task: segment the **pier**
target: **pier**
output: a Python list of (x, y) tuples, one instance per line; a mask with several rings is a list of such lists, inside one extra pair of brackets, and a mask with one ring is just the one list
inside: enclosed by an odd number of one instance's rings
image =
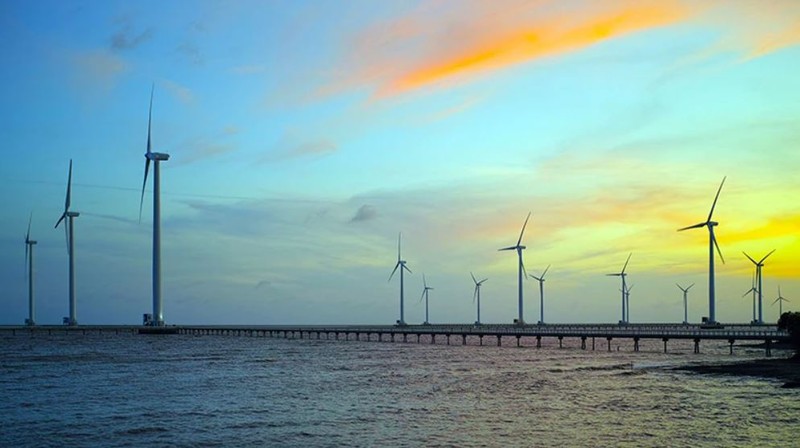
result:
[(789, 334), (773, 325), (733, 324), (709, 328), (701, 325), (667, 324), (565, 324), (530, 325), (490, 324), (472, 325), (466, 324), (444, 324), (440, 325), (178, 325), (158, 327), (117, 325), (39, 326), (0, 326), (0, 335), (69, 334), (136, 334), (165, 335), (169, 334), (198, 336), (213, 335), (281, 338), (372, 341), (383, 342), (420, 342), (422, 336), (426, 336), (432, 344), (441, 343), (466, 345), (468, 337), (478, 338), (480, 345), (491, 343), (501, 346), (504, 340), (510, 340), (517, 346), (522, 346), (522, 337), (535, 339), (535, 346), (540, 349), (543, 337), (558, 339), (559, 347), (563, 347), (563, 339), (568, 338), (580, 340), (580, 348), (586, 350), (590, 343), (592, 350), (603, 349), (611, 352), (613, 340), (633, 340), (633, 351), (639, 351), (639, 342), (644, 339), (663, 341), (664, 352), (668, 352), (670, 340), (693, 340), (695, 353), (700, 353), (700, 341), (727, 341), (732, 355), (734, 343), (738, 341), (763, 342), (766, 356), (771, 356), (773, 343), (789, 342)]

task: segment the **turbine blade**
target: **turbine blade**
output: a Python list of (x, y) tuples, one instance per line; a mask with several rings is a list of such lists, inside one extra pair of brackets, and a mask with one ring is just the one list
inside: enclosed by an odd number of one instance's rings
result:
[(396, 271), (398, 267), (399, 265), (400, 267), (400, 263), (398, 260), (398, 262), (395, 266), (387, 281), (391, 281), (392, 278)]
[(606, 276), (622, 276), (622, 274), (620, 273), (609, 273), (611, 274), (606, 274)]
[(707, 220), (707, 221), (711, 221), (712, 216), (718, 199), (722, 188), (726, 179), (726, 175), (722, 181), (717, 192), (709, 214)]
[(782, 299), (780, 297), (778, 298), (774, 301), (772, 302), (772, 306), (773, 305)]
[(481, 284), (488, 280), (488, 278), (485, 278), (479, 282), (477, 283)]
[(478, 293), (479, 287), (479, 286), (477, 283), (476, 286), (474, 290), (473, 298), (473, 302), (474, 304)]
[(751, 257), (743, 251), (742, 252), (753, 264), (758, 265), (759, 263), (757, 262)]
[(59, 219), (55, 225), (54, 228), (58, 228), (58, 227), (63, 220), (64, 222), (64, 220), (66, 216), (66, 212), (64, 212)]
[(425, 274), (423, 272), (423, 284), (425, 289), (429, 288), (427, 287)]
[(629, 255), (629, 256), (626, 261), (621, 272), (621, 274), (624, 274), (628, 264), (631, 258), (632, 254), (631, 252)]
[(148, 118), (148, 122), (147, 145), (147, 154), (151, 154), (151, 128), (152, 114), (152, 110), (154, 90), (154, 82), (151, 88), (151, 95), (149, 109)]
[(477, 284), (478, 283), (473, 273), (471, 271), (470, 274), (473, 280), (473, 282)]
[(700, 228), (706, 226), (707, 226), (707, 222), (702, 222), (704, 223), (700, 223), (693, 225), (678, 229), (677, 231), (682, 231), (696, 228)]
[(725, 264), (724, 258), (722, 254), (716, 239), (712, 232), (712, 239), (713, 243), (716, 248), (717, 252), (718, 253), (723, 264)]
[(517, 249), (517, 246), (511, 246), (509, 247), (498, 249), (498, 251), (504, 251), (513, 250)]
[(535, 279), (536, 280), (541, 282), (542, 281), (540, 277), (537, 277), (533, 275), (530, 276), (530, 277)]
[(549, 269), (551, 265), (548, 265), (548, 266), (541, 275), (542, 280)]
[(694, 285), (694, 283), (692, 284), (688, 287), (687, 288), (686, 287), (687, 291), (693, 287)]
[(521, 250), (519, 253), (519, 263), (522, 269), (524, 277), (527, 278), (528, 276), (528, 275), (525, 268), (521, 253)]
[(422, 293), (420, 297), (419, 302), (421, 302), (425, 295), (426, 289), (423, 289)]
[(65, 206), (65, 210), (64, 208), (65, 213), (69, 210), (71, 202), (71, 188), (72, 166), (72, 159), (70, 159), (69, 169), (68, 182), (66, 195)]
[(402, 268), (406, 270), (410, 275), (412, 272), (405, 264), (402, 264)]
[(401, 233), (398, 233), (398, 263), (401, 259)]
[(26, 244), (30, 239), (30, 232), (32, 220), (32, 212), (31, 212), (29, 217), (29, 221), (26, 234)]
[(140, 204), (139, 218), (139, 222), (141, 222), (142, 211), (143, 205), (143, 201), (145, 190), (148, 173), (149, 172), (150, 160), (151, 159), (147, 158), (146, 161), (143, 184), (141, 193)]
[(759, 264), (762, 264), (771, 254), (775, 252), (776, 249), (774, 249), (771, 251), (759, 261)]
[(529, 212), (527, 216), (523, 226), (518, 240), (517, 245), (518, 247), (521, 243), (521, 242), (526, 226), (531, 215), (531, 212)]
[(683, 291), (685, 289), (682, 287), (677, 282), (676, 285), (679, 289)]

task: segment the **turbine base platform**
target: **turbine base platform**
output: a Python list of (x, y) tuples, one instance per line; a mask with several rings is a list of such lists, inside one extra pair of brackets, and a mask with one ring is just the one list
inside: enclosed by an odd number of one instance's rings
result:
[(145, 326), (147, 327), (142, 327), (138, 329), (137, 334), (155, 335), (167, 335), (178, 334), (179, 332), (177, 327), (169, 327)]

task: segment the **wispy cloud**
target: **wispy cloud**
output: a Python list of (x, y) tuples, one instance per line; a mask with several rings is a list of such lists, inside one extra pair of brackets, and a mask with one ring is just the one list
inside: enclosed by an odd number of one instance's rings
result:
[(298, 142), (299, 137), (293, 136), (290, 131), (282, 138), (280, 143), (276, 145), (276, 148), (263, 155), (259, 160), (260, 163), (274, 162), (305, 158), (316, 158), (325, 156), (333, 153), (338, 150), (337, 144), (333, 141), (327, 138), (322, 138)]
[(118, 27), (117, 31), (112, 34), (110, 38), (110, 49), (114, 51), (121, 51), (133, 49), (152, 38), (154, 34), (154, 30), (151, 26), (141, 31), (135, 31), (131, 18), (125, 16), (116, 20), (115, 23)]
[(183, 103), (188, 105), (194, 103), (195, 99), (195, 96), (191, 89), (176, 82), (166, 79), (165, 79), (160, 82), (173, 96)]
[(79, 81), (83, 83), (88, 83), (94, 86), (100, 86), (107, 89), (113, 87), (116, 82), (118, 77), (128, 71), (129, 65), (122, 59), (112, 54), (105, 51), (92, 51), (90, 52), (77, 54), (72, 57), (73, 66), (77, 69)]
[(376, 218), (378, 214), (376, 208), (367, 204), (365, 204), (360, 207), (350, 221), (352, 223), (372, 220)]

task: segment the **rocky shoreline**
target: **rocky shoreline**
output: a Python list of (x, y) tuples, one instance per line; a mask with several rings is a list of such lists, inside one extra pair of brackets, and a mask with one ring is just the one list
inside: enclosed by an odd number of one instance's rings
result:
[(749, 376), (773, 379), (784, 381), (783, 388), (800, 388), (800, 359), (796, 356), (792, 358), (772, 359), (763, 359), (728, 363), (687, 365), (673, 368), (675, 370), (686, 371), (701, 374), (710, 374), (744, 376)]

